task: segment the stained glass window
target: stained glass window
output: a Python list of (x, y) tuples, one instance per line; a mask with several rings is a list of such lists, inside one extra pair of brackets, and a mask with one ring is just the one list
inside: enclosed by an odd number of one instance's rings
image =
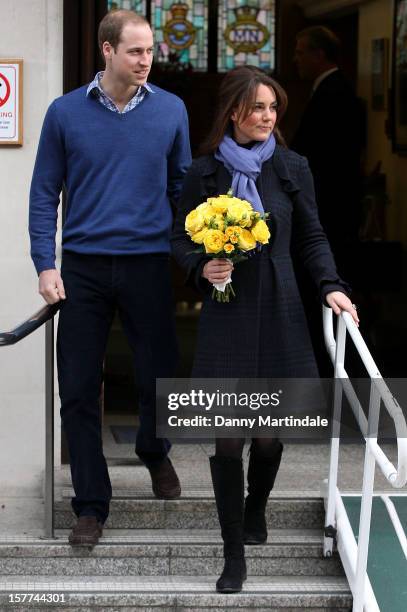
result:
[(178, 2), (173, 0), (151, 0), (151, 20), (155, 35), (157, 50), (155, 61), (163, 63), (173, 62), (185, 65), (189, 64), (196, 70), (207, 71), (208, 0), (182, 0)]
[[(216, 53), (215, 48), (208, 51), (208, 0), (108, 0), (108, 9), (120, 8), (131, 9), (140, 14), (145, 15), (148, 6), (156, 44), (155, 61), (164, 65), (175, 65), (190, 66), (195, 70), (206, 71), (208, 67), (208, 53)], [(275, 66), (275, 10), (276, 0), (218, 0), (218, 31), (217, 68), (221, 73), (237, 66), (247, 64), (255, 65), (266, 70), (273, 70)]]
[(141, 15), (145, 16), (146, 12), (146, 0), (108, 0), (108, 10), (119, 9), (125, 9), (132, 10)]
[(268, 70), (274, 70), (275, 30), (275, 0), (220, 0), (218, 12), (218, 71), (226, 71), (236, 66), (250, 64)]

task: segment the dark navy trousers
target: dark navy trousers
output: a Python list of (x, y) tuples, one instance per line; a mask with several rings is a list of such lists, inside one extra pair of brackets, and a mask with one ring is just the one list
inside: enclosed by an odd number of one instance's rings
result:
[(72, 479), (75, 495), (71, 504), (76, 515), (96, 515), (103, 523), (108, 515), (112, 489), (102, 446), (101, 415), (99, 400), (103, 375), (103, 363), (108, 336), (114, 315), (117, 309), (133, 354), (139, 393), (139, 412), (140, 424), (136, 441), (136, 453), (146, 465), (152, 465), (165, 458), (171, 446), (169, 440), (156, 438), (155, 429), (155, 377), (173, 377), (177, 358), (177, 350), (169, 263), (169, 255), (157, 254), (122, 256), (85, 255), (64, 251), (61, 272), (66, 294), (59, 316), (57, 347), (59, 390), (61, 401), (61, 417), (69, 448)]

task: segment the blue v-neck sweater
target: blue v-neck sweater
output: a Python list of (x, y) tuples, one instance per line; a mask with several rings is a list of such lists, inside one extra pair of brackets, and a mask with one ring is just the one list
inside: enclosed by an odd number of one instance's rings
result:
[(169, 199), (176, 201), (181, 190), (183, 178), (191, 162), (187, 115), (183, 102), (174, 95), (153, 85), (154, 93), (147, 94), (142, 102), (126, 114), (113, 113), (92, 96), (86, 96), (86, 85), (55, 100), (48, 109), (43, 126), (31, 185), (29, 226), (31, 241), (31, 254), (38, 274), (43, 270), (55, 268), (55, 238), (58, 206), (61, 189), (65, 185), (67, 197), (66, 214), (62, 237), (63, 249), (83, 254), (128, 255), (154, 253), (168, 253), (172, 217)]

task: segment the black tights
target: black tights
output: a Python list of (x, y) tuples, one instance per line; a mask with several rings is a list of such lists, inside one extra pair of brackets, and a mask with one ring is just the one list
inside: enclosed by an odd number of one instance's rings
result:
[[(245, 443), (245, 438), (216, 438), (216, 456), (229, 457), (239, 459), (242, 457), (243, 448)], [(252, 449), (259, 455), (266, 457), (271, 457), (275, 454), (278, 438), (254, 438), (252, 441)]]

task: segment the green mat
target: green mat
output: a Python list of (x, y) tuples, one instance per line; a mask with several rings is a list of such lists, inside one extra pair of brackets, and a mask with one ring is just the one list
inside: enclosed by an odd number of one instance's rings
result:
[(407, 533), (407, 496), (391, 496), (390, 498), (393, 503), (395, 507), (401, 523), (405, 532)]
[[(379, 607), (382, 612), (407, 612), (407, 562), (385, 504), (380, 497), (373, 497), (372, 513), (367, 570), (370, 581)], [(358, 537), (361, 497), (357, 496), (341, 496), (352, 528), (357, 542)], [(407, 496), (389, 496), (394, 504), (404, 529), (407, 529)]]

